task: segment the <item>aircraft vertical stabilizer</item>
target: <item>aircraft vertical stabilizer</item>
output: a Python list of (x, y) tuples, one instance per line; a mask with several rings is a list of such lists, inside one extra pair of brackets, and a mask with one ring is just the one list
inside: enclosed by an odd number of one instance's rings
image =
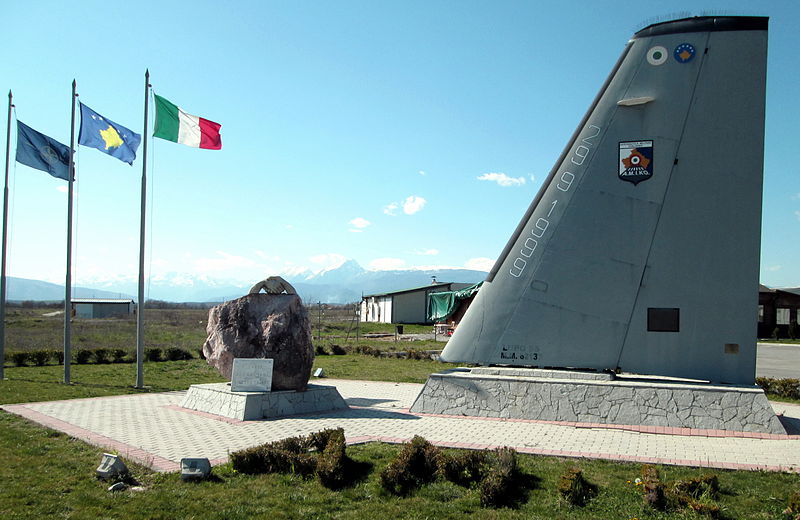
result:
[(508, 243), (444, 351), (443, 360), (502, 365), (604, 369), (745, 384), (754, 382), (760, 238), (767, 38), (767, 17), (698, 17), (651, 25), (634, 35)]

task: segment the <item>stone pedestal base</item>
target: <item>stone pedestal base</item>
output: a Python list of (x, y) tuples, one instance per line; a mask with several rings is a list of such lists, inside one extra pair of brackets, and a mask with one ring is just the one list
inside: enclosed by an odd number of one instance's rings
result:
[(300, 392), (292, 390), (267, 392), (232, 392), (229, 383), (213, 383), (192, 385), (181, 403), (182, 407), (234, 419), (245, 420), (255, 420), (293, 415), (316, 413), (349, 408), (335, 387), (309, 384), (306, 391)]
[(627, 425), (657, 426), (782, 434), (786, 432), (760, 388), (645, 379), (616, 379), (613, 374), (584, 373), (571, 371), (492, 367), (486, 368), (463, 369), (431, 375), (411, 408), (411, 412), (453, 415)]

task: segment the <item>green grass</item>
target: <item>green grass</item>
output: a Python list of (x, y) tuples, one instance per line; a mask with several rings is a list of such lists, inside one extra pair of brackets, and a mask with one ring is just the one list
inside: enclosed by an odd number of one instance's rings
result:
[[(705, 518), (689, 512), (658, 513), (643, 505), (639, 488), (631, 482), (641, 474), (641, 465), (592, 460), (521, 456), (519, 460), (529, 486), (520, 509), (482, 509), (477, 491), (438, 481), (405, 498), (390, 496), (380, 488), (378, 474), (398, 452), (399, 447), (377, 443), (348, 447), (350, 456), (371, 468), (365, 479), (337, 493), (326, 489), (317, 482), (289, 475), (249, 476), (235, 473), (228, 463), (214, 469), (215, 479), (197, 484), (182, 483), (177, 474), (158, 474), (136, 464), (127, 464), (144, 489), (113, 494), (106, 491), (108, 484), (93, 478), (102, 450), (9, 414), (0, 411), (0, 518), (194, 518), (203, 519), (276, 518), (356, 518), (626, 519)], [(134, 389), (136, 364), (72, 365), (72, 385), (64, 385), (62, 366), (6, 367), (6, 381), (0, 381), (0, 400), (2, 404), (186, 389), (191, 384), (224, 380), (201, 359), (144, 364), (145, 390)], [(722, 485), (723, 518), (779, 519), (791, 492), (800, 489), (800, 475), (779, 473), (716, 471)], [(431, 361), (379, 358), (352, 354), (341, 356), (318, 356), (314, 366), (324, 368), (327, 377), (421, 383), (431, 373), (449, 366)], [(179, 346), (195, 353), (205, 339), (205, 310), (154, 310), (147, 329), (147, 346)], [(59, 349), (63, 324), (59, 318), (42, 317), (38, 310), (22, 309), (10, 318), (7, 332), (15, 343), (11, 350)], [(133, 320), (75, 320), (74, 330), (85, 347), (130, 348), (136, 340)], [(559, 498), (556, 489), (559, 475), (571, 465), (577, 465), (589, 481), (600, 486), (599, 495), (584, 508), (571, 508)], [(385, 350), (437, 348), (433, 342), (403, 342), (367, 340), (363, 343)], [(711, 471), (693, 468), (659, 467), (664, 481), (700, 476)], [(345, 344), (336, 336), (341, 324), (323, 330), (323, 342)], [(370, 330), (394, 333), (392, 324), (375, 324)]]
[[(553, 457), (520, 456), (519, 462), (527, 484), (524, 499), (518, 509), (487, 509), (481, 507), (477, 490), (437, 481), (404, 498), (392, 496), (381, 489), (378, 476), (380, 472), (398, 452), (400, 447), (378, 443), (348, 447), (348, 454), (371, 469), (364, 479), (340, 491), (329, 491), (313, 479), (306, 480), (292, 475), (271, 475), (249, 476), (234, 472), (229, 463), (213, 469), (213, 480), (197, 483), (183, 483), (176, 474), (157, 474), (135, 464), (128, 464), (133, 476), (144, 489), (111, 494), (106, 489), (109, 484), (93, 478), (102, 450), (5, 413), (0, 413), (0, 514), (4, 519), (57, 518), (245, 519), (249, 518), (302, 519), (331, 518), (355, 519), (368, 518), (587, 519), (627, 519), (706, 518), (689, 512), (662, 513), (651, 510), (643, 504), (640, 489), (632, 483), (641, 473), (640, 465), (591, 460), (570, 460)], [(789, 493), (800, 485), (798, 475), (757, 472), (717, 471), (722, 487), (721, 505), (727, 518), (748, 519), (776, 519), (785, 507)], [(556, 494), (557, 480), (566, 468), (577, 464), (589, 481), (599, 486), (599, 495), (583, 508), (570, 507)], [(662, 479), (669, 481), (699, 476), (709, 471), (690, 468), (660, 467)]]

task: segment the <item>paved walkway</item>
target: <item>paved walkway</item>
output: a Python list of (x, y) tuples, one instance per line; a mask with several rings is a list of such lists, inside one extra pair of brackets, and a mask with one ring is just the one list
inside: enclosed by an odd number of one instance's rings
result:
[[(121, 396), (1, 406), (5, 410), (101, 447), (161, 471), (177, 471), (182, 457), (207, 457), (215, 464), (226, 462), (229, 452), (295, 435), (303, 435), (326, 428), (343, 427), (350, 444), (373, 441), (405, 442), (417, 434), (440, 446), (482, 449), (509, 446), (523, 453), (721, 468), (800, 472), (800, 435), (735, 434), (694, 430), (688, 435), (667, 434), (654, 428), (629, 426), (615, 427), (523, 420), (510, 420), (413, 414), (408, 410), (423, 385), (325, 379), (316, 383), (335, 385), (352, 409), (344, 411), (257, 421), (239, 421), (187, 410), (179, 406), (184, 392)], [(792, 432), (800, 432), (800, 405), (772, 403), (777, 413), (783, 413)]]

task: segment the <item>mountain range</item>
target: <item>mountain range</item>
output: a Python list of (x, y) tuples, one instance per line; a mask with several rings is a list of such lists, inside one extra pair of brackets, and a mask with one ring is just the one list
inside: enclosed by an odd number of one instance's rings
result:
[[(377, 294), (430, 285), (434, 279), (439, 282), (476, 283), (485, 279), (487, 272), (464, 269), (438, 269), (366, 270), (354, 260), (348, 260), (334, 268), (316, 272), (305, 271), (281, 275), (297, 289), (298, 293), (306, 302), (345, 303), (360, 301), (362, 295)], [(240, 297), (258, 280), (247, 282), (217, 279), (180, 273), (172, 273), (165, 275), (153, 277), (146, 283), (145, 291), (149, 299), (177, 302), (219, 302)], [(137, 279), (132, 277), (85, 281), (82, 285), (90, 287), (73, 287), (73, 298), (135, 298), (137, 291)], [(64, 300), (64, 286), (36, 280), (8, 277), (8, 299), (14, 301), (28, 300), (39, 301)]]

